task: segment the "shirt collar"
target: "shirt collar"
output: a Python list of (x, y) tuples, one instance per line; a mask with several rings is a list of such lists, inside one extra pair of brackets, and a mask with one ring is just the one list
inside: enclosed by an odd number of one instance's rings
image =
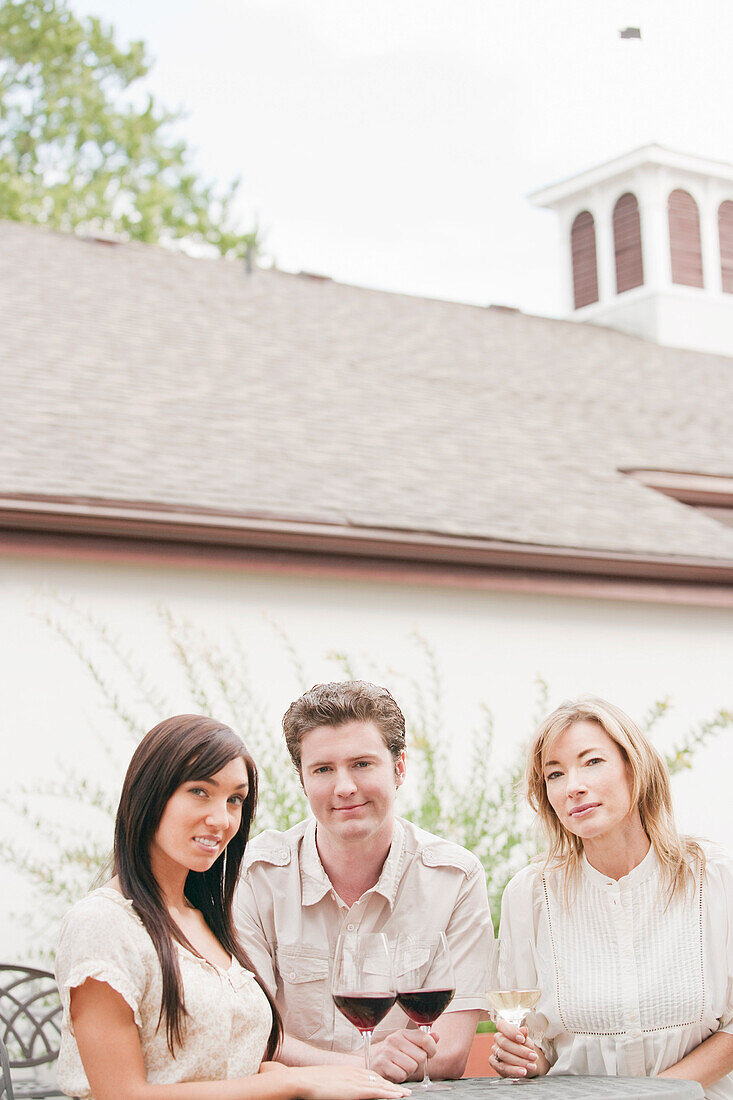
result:
[(395, 819), (392, 840), (387, 858), (383, 866), (382, 871), (373, 891), (382, 894), (392, 909), (400, 880), (403, 863), (405, 846), (405, 830), (399, 819)]
[[(334, 888), (324, 869), (317, 849), (316, 838), (316, 821), (313, 819), (308, 822), (301, 842), (300, 859), (301, 881), (301, 902), (303, 906), (316, 904)], [(389, 851), (378, 880), (374, 887), (366, 893), (380, 893), (392, 908), (399, 884), (405, 849), (405, 830), (399, 819), (395, 819), (392, 839)]]
[(582, 857), (582, 868), (585, 875), (590, 881), (604, 889), (631, 889), (652, 876), (660, 868), (660, 863), (653, 846), (650, 846), (649, 850), (640, 863), (630, 871), (627, 875), (616, 881), (601, 873), (589, 863), (584, 853)]
[(301, 902), (303, 906), (315, 904), (332, 890), (332, 885), (323, 867), (317, 849), (315, 837), (316, 833), (316, 819), (310, 819), (307, 825), (301, 841), (300, 860), (301, 882)]

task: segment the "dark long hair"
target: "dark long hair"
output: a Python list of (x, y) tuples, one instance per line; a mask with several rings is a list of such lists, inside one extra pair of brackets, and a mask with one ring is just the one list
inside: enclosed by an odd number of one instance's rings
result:
[(204, 919), (223, 948), (243, 966), (253, 972), (271, 1006), (273, 1021), (264, 1057), (272, 1059), (282, 1036), (282, 1022), (272, 998), (257, 974), (239, 940), (232, 915), (233, 896), (257, 804), (257, 773), (255, 764), (239, 737), (228, 727), (212, 719), (196, 715), (180, 715), (162, 721), (145, 735), (134, 753), (126, 774), (115, 823), (114, 866), (124, 896), (129, 898), (155, 946), (162, 970), (162, 998), (158, 1027), (164, 1019), (170, 1052), (182, 1044), (186, 1011), (177, 956), (173, 948), (173, 940), (196, 952), (169, 914), (151, 867), (150, 849), (169, 798), (186, 781), (208, 779), (237, 757), (245, 762), (250, 791), (242, 807), (240, 828), (207, 872), (189, 871), (184, 888), (185, 898), (204, 915)]

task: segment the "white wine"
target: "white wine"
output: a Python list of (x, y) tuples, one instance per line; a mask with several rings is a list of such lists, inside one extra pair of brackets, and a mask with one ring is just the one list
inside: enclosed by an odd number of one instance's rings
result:
[(521, 990), (493, 990), (487, 991), (487, 997), (490, 1005), (496, 1015), (500, 1015), (512, 1026), (518, 1028), (522, 1025), (526, 1013), (535, 1006), (540, 996), (540, 989), (525, 989)]
[(520, 1011), (524, 1014), (534, 1007), (540, 996), (540, 989), (529, 989), (527, 990), (491, 990), (487, 992), (489, 1003), (495, 1012), (505, 1014), (509, 1011), (515, 1012)]

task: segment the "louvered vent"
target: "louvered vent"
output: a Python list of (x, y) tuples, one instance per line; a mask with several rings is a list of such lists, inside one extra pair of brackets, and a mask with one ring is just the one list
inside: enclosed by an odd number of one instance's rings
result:
[(722, 290), (726, 293), (733, 293), (733, 202), (729, 200), (722, 202), (718, 211), (718, 218), (721, 266)]
[(613, 228), (615, 255), (616, 289), (618, 294), (644, 284), (643, 271), (640, 219), (638, 201), (632, 193), (625, 193), (616, 202), (613, 213)]
[(572, 225), (571, 234), (572, 263), (574, 294), (574, 308), (578, 309), (598, 301), (598, 285), (596, 247), (594, 218), (587, 210), (577, 215)]
[(703, 280), (699, 212), (694, 198), (686, 191), (677, 188), (669, 195), (668, 206), (671, 262), (672, 283), (703, 288)]

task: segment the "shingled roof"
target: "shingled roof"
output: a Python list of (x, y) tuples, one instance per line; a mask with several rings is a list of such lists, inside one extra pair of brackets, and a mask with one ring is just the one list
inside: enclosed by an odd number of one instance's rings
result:
[(352, 287), (317, 278), (260, 270), (247, 274), (243, 263), (193, 258), (151, 245), (106, 243), (8, 222), (0, 224), (0, 380), (4, 424), (0, 444), (0, 495), (4, 510), (72, 501), (81, 510), (134, 508), (138, 514), (208, 516), (211, 523), (283, 523), (356, 535), (370, 530), (409, 541), (422, 538), (657, 558), (733, 565), (733, 529), (621, 472), (637, 468), (733, 477), (733, 359), (663, 347), (606, 328)]

